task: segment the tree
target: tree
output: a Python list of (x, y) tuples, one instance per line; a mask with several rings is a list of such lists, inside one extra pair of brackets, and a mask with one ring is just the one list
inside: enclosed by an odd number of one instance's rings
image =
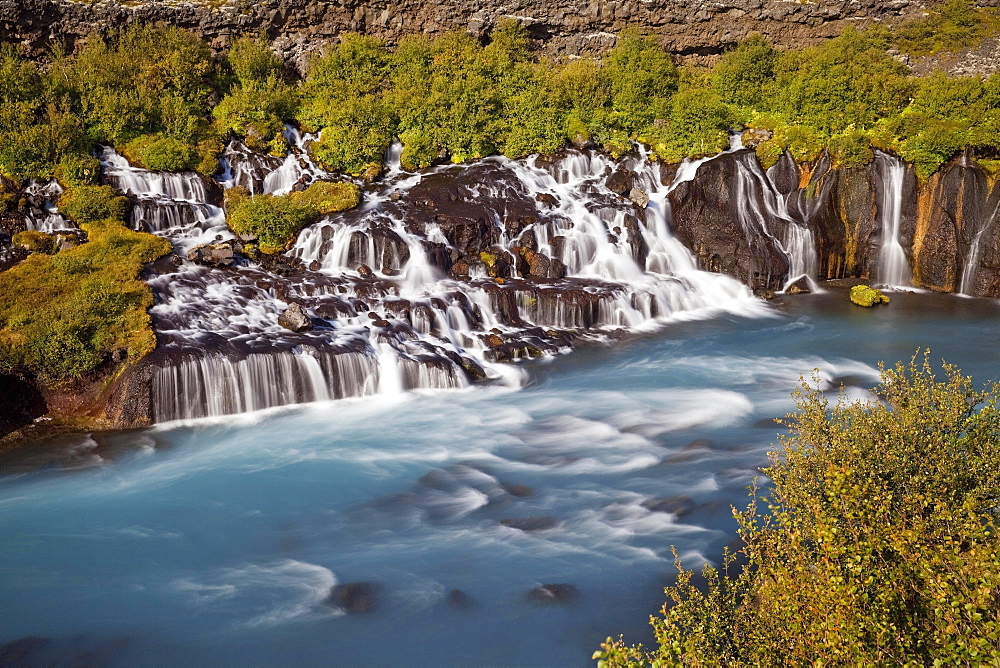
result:
[[(596, 655), (606, 667), (641, 663), (699, 665), (823, 664), (850, 665), (980, 665), (1000, 662), (1000, 553), (996, 512), (1000, 491), (1000, 408), (995, 383), (980, 391), (953, 366), (943, 364), (943, 378), (938, 377), (925, 356), (883, 371), (873, 402), (841, 400), (831, 408), (821, 392), (806, 383), (797, 395), (798, 411), (785, 420), (790, 429), (766, 472), (774, 484), (769, 499), (755, 499), (738, 517), (746, 565), (735, 575), (734, 555), (725, 555), (723, 570), (705, 569), (706, 587), (695, 587), (694, 574), (680, 566), (677, 583), (666, 591), (669, 602), (652, 622), (659, 646), (649, 652), (609, 638)], [(767, 515), (757, 508), (767, 502)]]

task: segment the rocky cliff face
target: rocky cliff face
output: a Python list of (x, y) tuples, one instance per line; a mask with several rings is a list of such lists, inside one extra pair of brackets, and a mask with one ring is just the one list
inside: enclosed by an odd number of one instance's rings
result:
[(447, 0), (219, 0), (207, 2), (176, 2), (168, 0), (133, 2), (50, 0), (0, 0), (0, 35), (4, 40), (20, 43), (35, 55), (42, 55), (53, 41), (64, 40), (71, 43), (91, 33), (135, 22), (164, 22), (196, 31), (218, 49), (236, 35), (266, 33), (290, 60), (301, 62), (301, 56), (347, 31), (365, 32), (392, 42), (409, 33), (438, 34), (457, 29), (483, 35), (499, 18), (512, 17), (524, 24), (545, 52), (555, 55), (601, 52), (614, 44), (615, 34), (627, 27), (637, 27), (660, 37), (669, 49), (679, 54), (702, 55), (717, 53), (754, 31), (783, 46), (806, 46), (839, 34), (847, 24), (859, 27), (875, 22), (893, 22), (921, 11), (927, 3), (920, 0), (817, 0), (809, 2), (782, 0), (724, 0), (718, 3), (701, 0), (552, 0), (496, 0), (482, 4)]

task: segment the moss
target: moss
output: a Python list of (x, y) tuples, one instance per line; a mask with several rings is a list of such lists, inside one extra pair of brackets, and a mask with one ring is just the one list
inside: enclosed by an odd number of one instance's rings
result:
[(130, 142), (123, 151), (125, 156), (133, 163), (148, 169), (160, 171), (180, 171), (193, 169), (199, 162), (198, 155), (194, 147), (177, 139), (155, 135), (144, 135)]
[(33, 254), (23, 262), (0, 275), (0, 366), (5, 372), (26, 373), (52, 383), (91, 373), (108, 360), (136, 360), (154, 350), (156, 342), (147, 310), (153, 303), (150, 288), (138, 278), (143, 265), (169, 252), (170, 243), (153, 235), (130, 231), (115, 219), (83, 223), (89, 242), (55, 255)]
[(865, 285), (858, 285), (851, 288), (850, 293), (850, 300), (855, 304), (864, 307), (872, 307), (880, 303), (889, 303), (890, 299), (880, 291)]
[(316, 210), (319, 215), (325, 215), (353, 208), (360, 203), (360, 189), (356, 184), (347, 182), (325, 182), (321, 181), (312, 184), (303, 191), (299, 192), (294, 192), (289, 196), (293, 202), (309, 206)]
[(128, 210), (129, 201), (126, 197), (120, 196), (109, 186), (81, 186), (70, 189), (63, 193), (58, 202), (58, 207), (61, 212), (80, 224), (106, 219), (123, 220)]
[(29, 230), (20, 232), (14, 235), (12, 239), (14, 245), (25, 249), (32, 253), (52, 254), (56, 249), (55, 239), (52, 235), (39, 231)]
[(497, 258), (497, 254), (486, 251), (482, 251), (480, 254), (480, 259), (485, 265), (491, 269), (496, 266)]
[(259, 242), (260, 250), (266, 254), (280, 253), (293, 243), (299, 231), (318, 216), (317, 210), (311, 205), (293, 202), (290, 198), (270, 195), (260, 195), (251, 197), (239, 198), (229, 201), (227, 211), (227, 223), (234, 232), (245, 237), (256, 237)]

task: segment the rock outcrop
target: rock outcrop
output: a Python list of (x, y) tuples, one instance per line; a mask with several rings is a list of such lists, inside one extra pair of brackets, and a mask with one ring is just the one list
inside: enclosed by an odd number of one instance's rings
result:
[[(790, 47), (807, 46), (839, 34), (847, 24), (858, 27), (877, 22), (893, 22), (921, 11), (926, 3), (919, 0), (874, 0), (794, 2), (783, 0), (728, 0), (712, 3), (695, 0), (595, 0), (588, 2), (521, 0), (481, 3), (459, 2), (455, 0), (263, 0), (255, 3), (248, 0), (196, 1), (149, 0), (142, 2), (47, 0), (0, 0), (0, 33), (42, 57), (53, 41), (74, 42), (87, 35), (136, 22), (163, 22), (194, 30), (216, 48), (224, 48), (235, 36), (265, 32), (288, 60), (302, 66), (305, 55), (347, 31), (365, 32), (393, 43), (408, 34), (440, 34), (454, 30), (466, 30), (481, 36), (505, 16), (523, 23), (541, 48), (551, 56), (600, 52), (613, 46), (617, 32), (633, 26), (658, 36), (669, 49), (679, 54), (702, 55), (718, 53), (750, 33), (759, 32), (777, 44)], [(982, 0), (980, 4), (996, 4), (991, 0)]]

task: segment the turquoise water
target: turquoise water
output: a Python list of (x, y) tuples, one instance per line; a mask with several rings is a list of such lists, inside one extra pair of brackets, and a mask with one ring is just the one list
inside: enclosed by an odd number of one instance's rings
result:
[[(31, 636), (50, 640), (32, 655), (39, 664), (88, 660), (104, 665), (585, 665), (603, 637), (623, 633), (633, 641), (648, 641), (647, 616), (658, 608), (672, 571), (672, 544), (690, 565), (716, 560), (735, 535), (729, 504), (741, 504), (778, 431), (772, 419), (788, 411), (798, 377), (817, 367), (829, 386), (845, 383), (849, 396), (861, 396), (877, 377), (877, 361), (906, 359), (923, 346), (982, 381), (1000, 377), (1000, 304), (940, 295), (895, 295), (889, 306), (869, 311), (851, 306), (842, 292), (784, 298), (767, 318), (724, 317), (675, 324), (655, 335), (581, 350), (559, 359), (524, 365), (528, 383), (521, 389), (489, 388), (310, 405), (267, 413), (90, 438), (83, 436), (4, 458), (0, 495), (0, 644)], [(365, 615), (346, 615), (324, 602), (332, 585), (359, 581), (376, 583), (375, 609)], [(567, 605), (541, 605), (526, 598), (529, 589), (547, 583), (572, 583), (579, 596)], [(652, 500), (684, 495), (682, 516), (658, 511)], [(529, 519), (529, 533), (501, 523)]]

